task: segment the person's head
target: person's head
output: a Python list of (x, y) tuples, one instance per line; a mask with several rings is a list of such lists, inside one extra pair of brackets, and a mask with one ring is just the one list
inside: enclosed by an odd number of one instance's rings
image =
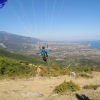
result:
[(44, 45), (42, 48), (43, 49), (45, 49)]

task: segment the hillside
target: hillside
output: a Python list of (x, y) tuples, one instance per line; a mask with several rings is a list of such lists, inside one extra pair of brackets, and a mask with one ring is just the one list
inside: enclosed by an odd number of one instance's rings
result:
[[(23, 55), (22, 54), (7, 52), (9, 51), (0, 50), (0, 92), (0, 96), (1, 100), (18, 100), (16, 99), (23, 100), (62, 100), (66, 100), (66, 98), (70, 100), (81, 100), (82, 98), (89, 98), (87, 99), (82, 99), (84, 100), (88, 100), (92, 99), (95, 100), (99, 100), (100, 96), (98, 92), (97, 91), (99, 90), (89, 89), (83, 89), (84, 86), (89, 85), (100, 85), (100, 68), (94, 68), (92, 64), (99, 66), (100, 64), (99, 62), (93, 62), (93, 60), (82, 60), (81, 58), (79, 62), (74, 62), (69, 68), (64, 67), (66, 64), (67, 63), (59, 62), (53, 59), (48, 63), (44, 63), (39, 56), (37, 59), (33, 56)], [(56, 86), (60, 85), (61, 83), (65, 81), (66, 80), (67, 82), (71, 80), (72, 81), (79, 85), (81, 88), (81, 90), (74, 92), (69, 92), (66, 94), (58, 94), (53, 92)], [(69, 75), (73, 70), (76, 74), (76, 77), (70, 76)], [(74, 66), (78, 63), (80, 67)]]
[(34, 38), (22, 36), (9, 33), (2, 31), (0, 31), (0, 48), (3, 48), (10, 51), (22, 52), (26, 51), (26, 50), (31, 48), (31, 45), (35, 45), (36, 43), (41, 41), (41, 40)]
[[(70, 58), (66, 59), (69, 61), (67, 62), (61, 61), (56, 61), (53, 57), (49, 57), (48, 60), (48, 62), (47, 63), (42, 60), (41, 56), (35, 55), (25, 55), (17, 53), (13, 53), (8, 51), (2, 50), (0, 50), (0, 70), (3, 69), (6, 71), (8, 71), (5, 69), (11, 69), (8, 74), (12, 73), (13, 71), (16, 72), (14, 71), (18, 69), (15, 69), (15, 65), (19, 70), (22, 70), (22, 68), (21, 68), (22, 66), (25, 70), (26, 71), (29, 69), (26, 69), (29, 68), (30, 72), (32, 71), (29, 66), (30, 64), (33, 65), (34, 68), (34, 65), (38, 67), (37, 68), (40, 66), (43, 66), (39, 68), (42, 69), (42, 71), (40, 75), (41, 76), (56, 76), (68, 74), (70, 71), (81, 72), (86, 72), (94, 70), (99, 70), (100, 68), (100, 62), (92, 59), (86, 59), (88, 58), (84, 59), (83, 58), (77, 59), (73, 59), (73, 60)], [(69, 62), (70, 60), (71, 62), (70, 64)], [(28, 68), (25, 68), (23, 67), (27, 67)], [(19, 73), (22, 74), (24, 73)], [(2, 75), (2, 72), (1, 73)], [(16, 73), (15, 74), (16, 76)]]
[[(67, 100), (65, 99), (72, 100), (99, 100), (100, 96), (98, 89), (99, 87), (95, 89), (93, 87), (97, 85), (99, 85), (100, 87), (100, 63), (99, 59), (94, 59), (90, 57), (89, 58), (81, 56), (79, 56), (76, 60), (76, 57), (74, 56), (72, 57), (71, 55), (67, 56), (67, 62), (63, 60), (57, 60), (56, 57), (50, 57), (47, 63), (46, 63), (42, 60), (41, 56), (35, 55), (28, 55), (17, 53), (7, 51), (3, 50), (0, 50), (0, 95), (1, 100), (26, 100)], [(62, 94), (64, 93), (58, 94), (53, 92), (54, 89), (63, 82), (66, 80), (68, 83), (70, 80), (72, 81), (79, 85), (81, 88), (81, 90), (73, 92), (67, 92), (67, 94)], [(92, 89), (85, 89), (82, 87), (89, 85), (93, 84)], [(76, 75), (75, 77), (71, 76), (69, 76), (71, 71), (72, 73), (73, 71), (77, 74)]]

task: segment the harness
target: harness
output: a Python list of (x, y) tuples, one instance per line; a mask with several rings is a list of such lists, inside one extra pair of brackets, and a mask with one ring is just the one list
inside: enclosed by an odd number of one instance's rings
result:
[(48, 55), (47, 56), (47, 52), (44, 51), (46, 50), (42, 50), (42, 51), (41, 55), (44, 61), (47, 61)]

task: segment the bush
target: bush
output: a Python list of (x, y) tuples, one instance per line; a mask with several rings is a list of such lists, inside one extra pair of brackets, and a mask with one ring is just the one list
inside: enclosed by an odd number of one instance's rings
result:
[(85, 89), (93, 89), (96, 90), (99, 86), (100, 88), (100, 85), (94, 85), (90, 84), (92, 85), (86, 85), (82, 88)]
[(49, 76), (56, 77), (60, 75), (60, 71), (56, 70), (55, 69), (55, 68), (43, 66), (41, 66), (40, 69), (41, 69), (40, 74), (40, 76), (44, 76), (49, 77)]
[(74, 91), (80, 90), (80, 86), (71, 81), (69, 82), (64, 81), (63, 83), (58, 86), (56, 86), (54, 90), (53, 91), (53, 92), (58, 93), (65, 93), (69, 91), (75, 92)]
[(24, 77), (29, 76), (33, 76), (34, 75), (35, 76), (36, 72), (35, 74), (36, 69), (35, 66), (30, 66), (32, 67), (28, 66), (28, 62), (24, 61), (21, 61), (9, 58), (5, 57), (0, 57), (0, 78), (5, 77), (22, 77), (23, 76)]
[(79, 66), (81, 67), (77, 67), (73, 68), (74, 71), (79, 72), (88, 72), (88, 73), (92, 71), (93, 71), (93, 67), (85, 66)]
[(81, 73), (80, 75), (79, 73), (79, 76), (87, 78), (92, 78), (94, 77), (90, 75), (85, 73)]

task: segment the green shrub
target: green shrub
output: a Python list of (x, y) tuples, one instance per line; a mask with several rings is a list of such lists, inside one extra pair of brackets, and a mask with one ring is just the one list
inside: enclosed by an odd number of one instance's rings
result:
[(19, 76), (23, 77), (22, 76), (24, 77), (29, 76), (33, 76), (34, 75), (35, 77), (36, 72), (35, 74), (36, 69), (35, 66), (30, 66), (32, 67), (28, 66), (28, 62), (24, 61), (22, 61), (23, 63), (20, 62), (20, 60), (16, 60), (11, 58), (3, 57), (0, 56), (0, 78), (5, 77), (21, 77)]
[(88, 73), (92, 71), (93, 71), (93, 67), (85, 66), (82, 66), (78, 67), (74, 67), (73, 70), (77, 72), (88, 72)]
[(58, 93), (65, 93), (69, 91), (73, 91), (71, 92), (75, 91), (80, 90), (80, 86), (71, 81), (68, 82), (64, 81), (63, 83), (58, 86), (56, 86), (54, 90), (53, 91), (53, 92)]
[(100, 88), (100, 85), (96, 84), (98, 85), (94, 85), (90, 84), (92, 85), (87, 85), (83, 86), (83, 89), (94, 89), (94, 90), (98, 88), (99, 86)]
[(80, 75), (79, 73), (79, 76), (87, 78), (92, 78), (94, 77), (90, 75), (85, 73), (81, 73)]
[(60, 75), (60, 71), (56, 70), (55, 69), (55, 68), (43, 66), (40, 67), (41, 70), (39, 74), (41, 75), (39, 76), (43, 76), (50, 77), (48, 76), (56, 77)]

